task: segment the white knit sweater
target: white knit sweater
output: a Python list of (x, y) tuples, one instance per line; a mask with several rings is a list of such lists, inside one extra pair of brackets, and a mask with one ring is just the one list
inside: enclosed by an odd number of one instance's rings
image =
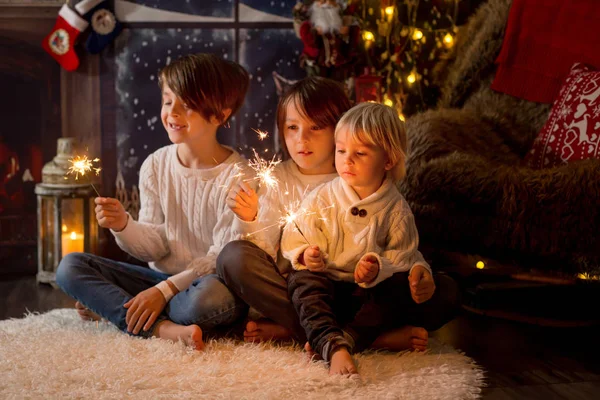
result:
[(138, 222), (130, 217), (125, 229), (120, 232), (113, 232), (118, 244), (122, 249), (140, 260), (149, 262), (151, 268), (173, 276), (169, 278), (180, 291), (185, 290), (197, 277), (215, 272), (216, 258), (220, 251), (229, 241), (237, 239), (231, 228), (234, 216), (225, 201), (229, 190), (243, 179), (251, 179), (255, 176), (244, 158), (235, 151), (222, 163), (212, 168), (204, 169), (192, 169), (182, 166), (178, 158), (176, 145), (169, 145), (156, 151), (145, 160), (140, 171), (140, 194), (141, 206)]
[(259, 205), (257, 218), (251, 222), (244, 221), (236, 217), (234, 223), (235, 234), (241, 236), (257, 245), (276, 260), (281, 236), (281, 229), (283, 225), (280, 221), (286, 212), (286, 208), (295, 203), (299, 206), (306, 195), (322, 184), (328, 182), (337, 177), (337, 173), (314, 175), (306, 175), (300, 172), (294, 161), (290, 159), (279, 164), (274, 168), (273, 175), (279, 183), (276, 188), (262, 186), (258, 189)]
[(309, 245), (318, 245), (325, 258), (326, 266), (325, 273), (333, 280), (354, 282), (354, 271), (359, 260), (366, 254), (374, 255), (378, 259), (380, 270), (375, 280), (368, 284), (363, 283), (358, 285), (366, 288), (371, 287), (386, 279), (396, 272), (409, 271), (417, 264), (422, 265), (431, 272), (431, 268), (418, 250), (419, 239), (413, 215), (408, 204), (399, 192), (391, 179), (386, 179), (380, 188), (373, 194), (361, 200), (353, 189), (341, 177), (336, 179), (316, 189), (304, 200), (303, 207), (311, 212), (297, 219), (298, 226), (306, 238), (301, 235), (293, 224), (289, 224), (284, 228), (281, 244), (282, 255), (290, 260), (294, 269), (307, 269), (297, 261)]

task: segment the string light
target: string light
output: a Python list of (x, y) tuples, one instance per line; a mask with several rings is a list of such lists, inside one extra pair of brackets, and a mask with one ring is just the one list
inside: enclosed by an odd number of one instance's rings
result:
[(415, 29), (413, 33), (412, 38), (414, 40), (421, 40), (423, 37), (423, 32), (421, 30), (417, 29)]
[(476, 268), (479, 269), (484, 269), (485, 265), (486, 264), (482, 261), (478, 261), (476, 264)]
[(453, 44), (454, 40), (453, 36), (449, 33), (448, 33), (444, 36), (443, 41), (446, 46), (447, 47), (451, 47)]
[(389, 107), (392, 107), (393, 105), (393, 101), (391, 99), (387, 98), (384, 100), (384, 104)]
[(414, 72), (411, 72), (407, 77), (407, 81), (409, 84), (413, 84), (416, 80), (416, 76)]
[(368, 42), (370, 42), (374, 40), (375, 38), (374, 34), (372, 32), (368, 31), (364, 31), (363, 34), (363, 39)]

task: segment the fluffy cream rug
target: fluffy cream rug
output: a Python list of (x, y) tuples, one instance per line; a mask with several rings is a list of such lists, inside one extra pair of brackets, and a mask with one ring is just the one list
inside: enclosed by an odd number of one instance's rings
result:
[(195, 352), (182, 344), (157, 339), (147, 340), (129, 337), (106, 323), (82, 322), (73, 309), (59, 309), (43, 314), (31, 314), (22, 319), (0, 321), (0, 399), (23, 398), (166, 399), (347, 399), (465, 399), (478, 398), (483, 384), (483, 371), (470, 358), (438, 343), (432, 343), (431, 349), (424, 353), (369, 353), (356, 356), (361, 374), (360, 378), (329, 377), (326, 367), (322, 362), (308, 362), (305, 354), (298, 347), (248, 344), (223, 339), (210, 341), (205, 352)]

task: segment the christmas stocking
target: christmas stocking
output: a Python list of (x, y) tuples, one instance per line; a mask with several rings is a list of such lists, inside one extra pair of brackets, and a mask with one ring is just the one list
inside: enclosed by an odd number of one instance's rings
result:
[(84, 0), (75, 5), (75, 9), (91, 24), (92, 30), (86, 42), (86, 49), (93, 54), (97, 54), (107, 46), (121, 32), (122, 26), (116, 18), (110, 7), (108, 0)]
[(79, 64), (79, 59), (76, 54), (73, 47), (75, 41), (81, 32), (85, 30), (89, 24), (76, 13), (65, 4), (60, 10), (54, 27), (50, 34), (45, 37), (42, 43), (42, 47), (53, 57), (57, 60), (65, 70), (70, 71), (76, 70)]

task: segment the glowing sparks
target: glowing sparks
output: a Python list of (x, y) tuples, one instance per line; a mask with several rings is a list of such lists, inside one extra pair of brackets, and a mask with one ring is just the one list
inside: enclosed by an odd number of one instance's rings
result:
[[(234, 164), (234, 170), (238, 171), (236, 174), (232, 175), (227, 178), (225, 183), (217, 185), (218, 188), (223, 188), (229, 190), (230, 186), (230, 181), (236, 181), (236, 180), (245, 176), (244, 169), (241, 165), (241, 163), (238, 163)], [(215, 182), (210, 182), (207, 184), (215, 184)]]
[(300, 207), (300, 201), (296, 200), (284, 206), (284, 213), (280, 219), (280, 224), (285, 225), (291, 223), (295, 223), (299, 217), (311, 214), (304, 209)]
[(284, 207), (285, 212), (280, 219), (280, 224), (284, 225), (293, 223), (295, 227), (307, 243), (307, 244), (311, 245), (310, 243), (299, 227), (296, 221), (299, 217), (315, 214), (314, 212), (310, 212), (305, 209), (301, 207), (299, 199), (291, 202)]
[[(283, 227), (289, 224), (293, 224), (295, 229), (299, 232), (308, 245), (312, 245), (311, 244), (298, 225), (297, 221), (301, 218), (317, 214), (317, 211), (307, 209), (302, 206), (302, 201), (306, 196), (308, 191), (308, 187), (305, 188), (301, 194), (293, 187), (289, 189), (287, 182), (285, 182), (285, 190), (276, 192), (281, 196), (280, 199), (282, 207), (280, 216), (278, 220), (271, 224), (253, 232), (247, 234), (246, 237), (249, 238), (259, 233), (270, 229), (276, 226)], [(322, 211), (335, 207), (331, 205), (318, 210)], [(319, 220), (323, 221), (327, 221), (326, 217), (320, 217)]]
[[(278, 220), (274, 223), (264, 227), (263, 228), (247, 234), (248, 237), (250, 237), (261, 232), (268, 230), (276, 226), (283, 227), (288, 224), (294, 224), (296, 228), (301, 234), (308, 243), (308, 241), (302, 232), (297, 225), (296, 220), (301, 217), (313, 214), (316, 212), (311, 212), (301, 207), (301, 200), (299, 199), (290, 201), (284, 205), (281, 211), (281, 215)], [(286, 189), (285, 193), (286, 197), (289, 193), (289, 190), (287, 188), (287, 182), (286, 184)]]
[(94, 171), (96, 175), (99, 175), (101, 168), (94, 167), (94, 163), (97, 163), (101, 160), (98, 158), (91, 160), (85, 155), (83, 156), (77, 156), (74, 158), (68, 160), (71, 164), (68, 170), (67, 174), (74, 174), (76, 181), (80, 176), (85, 176), (85, 174), (89, 172)]
[(254, 170), (261, 185), (264, 185), (272, 189), (276, 189), (278, 185), (278, 181), (273, 174), (275, 166), (281, 162), (281, 160), (275, 157), (270, 161), (265, 160), (260, 157), (257, 152), (253, 148), (254, 158), (250, 160), (248, 165)]
[(268, 132), (253, 128), (251, 129), (256, 132), (258, 135), (259, 140), (261, 140), (261, 141), (267, 138), (268, 136)]
[[(70, 166), (67, 172), (67, 175), (75, 175), (75, 180), (79, 180), (79, 176), (85, 176), (89, 172), (93, 172), (98, 176), (102, 168), (93, 165), (101, 160), (98, 158), (91, 160), (85, 155), (83, 156), (75, 156), (75, 158), (69, 159)], [(101, 197), (94, 185), (90, 182), (91, 186), (99, 197)]]
[[(317, 214), (316, 212), (307, 210), (301, 206), (301, 202), (298, 200), (294, 200), (296, 201), (291, 202), (284, 207), (285, 212), (284, 213), (280, 220), (280, 224), (284, 225), (293, 223), (295, 227), (307, 243), (307, 244), (312, 245), (303, 233), (297, 223), (298, 218)], [(319, 210), (322, 211), (334, 207), (334, 204)], [(328, 218), (320, 217), (319, 220), (326, 222)]]

